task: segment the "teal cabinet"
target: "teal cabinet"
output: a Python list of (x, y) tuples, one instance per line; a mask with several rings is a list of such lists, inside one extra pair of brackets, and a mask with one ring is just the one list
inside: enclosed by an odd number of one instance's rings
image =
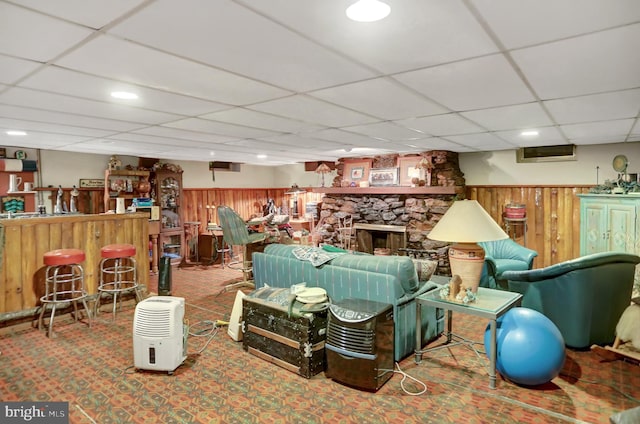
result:
[(610, 195), (590, 195), (579, 195), (581, 204), (580, 239), (580, 254), (584, 255), (607, 251), (613, 251), (640, 254), (640, 242), (639, 238), (640, 226), (639, 220), (640, 212), (640, 196)]

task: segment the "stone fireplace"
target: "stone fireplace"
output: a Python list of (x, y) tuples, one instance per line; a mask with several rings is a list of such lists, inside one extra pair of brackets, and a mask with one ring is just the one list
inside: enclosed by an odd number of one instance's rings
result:
[(356, 247), (357, 251), (373, 254), (379, 249), (388, 249), (389, 255), (397, 255), (401, 254), (402, 250), (406, 248), (406, 226), (402, 225), (389, 225), (358, 223), (353, 225), (355, 231)]
[[(430, 157), (433, 165), (431, 186), (414, 187), (397, 186), (389, 187), (344, 187), (341, 179), (340, 166), (337, 167), (339, 174), (331, 188), (318, 188), (313, 191), (324, 193), (320, 211), (320, 220), (316, 228), (319, 241), (335, 245), (339, 244), (337, 229), (340, 221), (347, 215), (352, 215), (355, 231), (355, 239), (352, 243), (353, 250), (373, 253), (376, 248), (391, 248), (391, 254), (406, 254), (407, 250), (421, 252), (427, 252), (444, 260), (438, 267), (438, 274), (445, 275), (449, 274), (447, 253), (449, 244), (428, 239), (427, 235), (448, 209), (453, 202), (459, 198), (464, 198), (464, 179), (458, 165), (457, 153), (445, 151), (431, 151), (421, 154)], [(397, 155), (392, 157), (373, 158), (372, 163), (373, 168), (381, 168), (393, 166), (392, 161), (397, 161)]]

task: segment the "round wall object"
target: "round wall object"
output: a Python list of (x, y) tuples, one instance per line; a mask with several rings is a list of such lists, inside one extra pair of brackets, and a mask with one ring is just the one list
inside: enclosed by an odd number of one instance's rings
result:
[(614, 170), (621, 173), (626, 171), (628, 164), (628, 160), (626, 156), (624, 155), (619, 155), (615, 156), (612, 163)]

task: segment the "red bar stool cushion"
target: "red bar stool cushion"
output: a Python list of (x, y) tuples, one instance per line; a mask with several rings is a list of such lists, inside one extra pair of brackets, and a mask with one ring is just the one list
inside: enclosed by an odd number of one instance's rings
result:
[(59, 249), (51, 251), (44, 253), (44, 264), (48, 266), (70, 265), (75, 264), (79, 264), (85, 260), (85, 251), (78, 249)]
[(131, 244), (111, 244), (105, 246), (101, 248), (101, 258), (119, 258), (130, 257), (135, 256), (136, 252), (136, 247)]

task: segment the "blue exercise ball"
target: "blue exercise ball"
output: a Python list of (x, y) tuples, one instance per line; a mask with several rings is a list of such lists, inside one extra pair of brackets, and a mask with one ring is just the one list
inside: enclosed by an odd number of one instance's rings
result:
[[(497, 351), (496, 360), (496, 369), (507, 379), (517, 384), (528, 386), (533, 386), (547, 383), (557, 376), (562, 368), (565, 358), (565, 345), (564, 340), (559, 330), (551, 320), (542, 314), (529, 308), (518, 307), (510, 310), (497, 319), (496, 336)], [(487, 325), (484, 336), (484, 344), (486, 353), (489, 358), (491, 350), (491, 338), (490, 325)]]

